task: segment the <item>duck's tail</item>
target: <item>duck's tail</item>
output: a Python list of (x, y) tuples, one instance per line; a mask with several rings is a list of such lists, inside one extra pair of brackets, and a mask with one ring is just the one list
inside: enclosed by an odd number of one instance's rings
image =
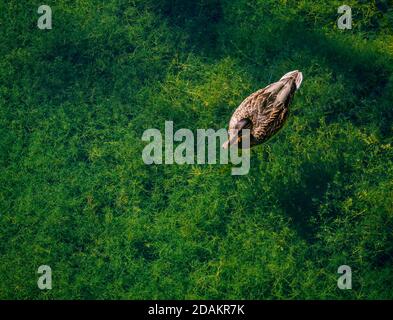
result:
[(289, 72), (284, 75), (280, 80), (280, 81), (285, 79), (290, 78), (294, 79), (295, 83), (297, 89), (299, 89), (301, 85), (303, 80), (303, 76), (302, 72), (298, 71), (299, 70), (295, 70), (290, 72)]

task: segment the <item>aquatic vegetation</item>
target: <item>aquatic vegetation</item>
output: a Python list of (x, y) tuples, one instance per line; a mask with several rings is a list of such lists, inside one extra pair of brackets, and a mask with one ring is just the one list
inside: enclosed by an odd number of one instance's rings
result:
[[(39, 1), (11, 0), (0, 3), (0, 165), (0, 298), (37, 299), (354, 299), (393, 298), (393, 232), (393, 10), (370, 1), (346, 1), (353, 9), (353, 30), (340, 30), (335, 26), (341, 1), (303, 0), (198, 0), (194, 1), (158, 0), (57, 1), (53, 6), (53, 29), (44, 31), (37, 28)], [(176, 129), (225, 128), (230, 116), (244, 97), (295, 69), (303, 71), (304, 81), (294, 100), (285, 128), (267, 143), (252, 149), (250, 173), (243, 176), (231, 176), (231, 165), (145, 165), (140, 157), (146, 144), (141, 138), (147, 128), (163, 129), (166, 121), (173, 121)], [(53, 273), (53, 289), (40, 291), (37, 287), (37, 270), (40, 265), (50, 265)], [(345, 264), (352, 267), (353, 290), (337, 289), (338, 267)]]

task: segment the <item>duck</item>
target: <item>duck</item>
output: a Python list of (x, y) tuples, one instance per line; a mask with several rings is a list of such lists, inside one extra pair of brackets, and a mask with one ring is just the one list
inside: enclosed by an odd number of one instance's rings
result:
[[(283, 75), (280, 80), (265, 87), (249, 95), (236, 109), (230, 119), (228, 128), (229, 136), (228, 140), (221, 146), (226, 149), (237, 144), (238, 148), (251, 148), (265, 142), (275, 135), (284, 125), (289, 115), (289, 107), (293, 99), (295, 93), (300, 87), (303, 80), (303, 74), (298, 70), (294, 70)], [(250, 137), (249, 143), (242, 144), (244, 133), (241, 132), (245, 129), (249, 129)]]

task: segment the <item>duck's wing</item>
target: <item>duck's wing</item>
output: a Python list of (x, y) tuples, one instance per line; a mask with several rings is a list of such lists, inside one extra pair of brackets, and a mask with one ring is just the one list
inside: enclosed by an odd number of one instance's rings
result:
[(282, 86), (279, 82), (268, 85), (268, 86), (253, 93), (244, 100), (235, 111), (232, 116), (229, 125), (229, 129), (235, 129), (238, 127), (238, 123), (244, 120), (248, 119), (252, 121), (252, 126), (254, 126), (257, 119), (257, 115), (262, 112), (268, 105), (274, 101)]
[(253, 122), (254, 124), (252, 132), (253, 136), (259, 141), (262, 141), (267, 139), (276, 133), (280, 129), (281, 129), (287, 118), (288, 114), (288, 109), (286, 105), (281, 102), (276, 103), (271, 103), (264, 108), (257, 114), (257, 118)]
[(253, 120), (254, 128), (253, 135), (259, 140), (263, 140), (275, 134), (283, 125), (288, 115), (288, 107), (296, 90), (296, 86), (294, 82), (279, 81), (271, 86), (270, 89), (268, 85), (266, 93), (268, 93), (268, 97), (264, 99), (263, 103), (261, 103), (260, 108), (255, 115), (256, 116)]

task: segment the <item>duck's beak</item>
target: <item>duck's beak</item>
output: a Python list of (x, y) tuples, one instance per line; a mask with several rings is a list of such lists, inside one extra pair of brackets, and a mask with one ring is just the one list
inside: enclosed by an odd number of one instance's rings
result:
[(230, 147), (229, 146), (233, 145), (239, 142), (239, 137), (236, 135), (232, 137), (228, 139), (229, 140), (225, 142), (222, 146), (222, 148), (226, 149)]
[(230, 129), (229, 132), (229, 139), (222, 146), (222, 148), (226, 149), (232, 145), (239, 143), (242, 139), (241, 133), (240, 135), (238, 134), (244, 129), (248, 129), (250, 128), (252, 124), (251, 120), (247, 119), (242, 119), (236, 123), (235, 128), (236, 129)]

